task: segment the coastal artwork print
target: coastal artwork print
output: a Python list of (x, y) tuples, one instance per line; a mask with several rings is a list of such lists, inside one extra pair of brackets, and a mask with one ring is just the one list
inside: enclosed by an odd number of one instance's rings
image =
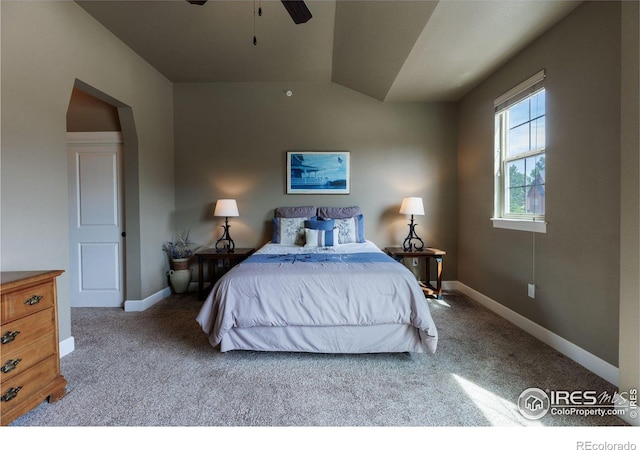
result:
[(287, 152), (287, 194), (350, 194), (350, 152), (328, 152)]

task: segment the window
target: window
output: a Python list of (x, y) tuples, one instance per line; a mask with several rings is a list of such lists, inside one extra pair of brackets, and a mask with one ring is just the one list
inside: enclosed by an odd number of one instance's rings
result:
[[(544, 232), (546, 185), (546, 93), (544, 87), (544, 70), (502, 95), (494, 102), (495, 108), (495, 191), (494, 226)], [(520, 222), (540, 222), (534, 225), (525, 224), (523, 229)]]

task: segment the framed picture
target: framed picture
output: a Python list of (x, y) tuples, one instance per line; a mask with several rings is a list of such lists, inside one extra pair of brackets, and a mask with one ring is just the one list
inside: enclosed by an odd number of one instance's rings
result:
[(335, 152), (331, 151), (315, 152), (293, 152), (287, 152), (287, 194), (350, 194), (350, 152)]

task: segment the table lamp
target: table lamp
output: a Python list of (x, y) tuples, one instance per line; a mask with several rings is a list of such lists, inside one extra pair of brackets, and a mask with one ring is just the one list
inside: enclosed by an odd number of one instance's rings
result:
[(215, 247), (217, 251), (222, 251), (233, 252), (235, 246), (234, 242), (231, 238), (229, 232), (230, 225), (228, 223), (228, 217), (235, 217), (239, 216), (236, 200), (234, 199), (220, 199), (217, 200), (214, 212), (214, 216), (221, 217), (225, 217), (225, 224), (221, 226), (224, 230), (222, 237), (216, 242)]
[[(422, 198), (418, 197), (407, 197), (403, 199), (400, 210), (400, 214), (411, 214), (411, 220), (409, 226), (410, 230), (408, 235), (403, 242), (403, 251), (422, 250), (424, 246), (424, 242), (416, 235), (415, 230), (414, 215), (424, 215), (424, 210)], [(414, 240), (419, 241), (419, 245), (411, 242)]]

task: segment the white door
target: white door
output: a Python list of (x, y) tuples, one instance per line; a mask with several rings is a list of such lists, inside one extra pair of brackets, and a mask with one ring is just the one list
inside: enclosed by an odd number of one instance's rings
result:
[(71, 283), (71, 307), (121, 307), (124, 299), (123, 264), (124, 246), (122, 216), (122, 185), (121, 180), (122, 142), (121, 134), (117, 132), (97, 132), (93, 133), (68, 133), (70, 240), (70, 259), (69, 268)]

